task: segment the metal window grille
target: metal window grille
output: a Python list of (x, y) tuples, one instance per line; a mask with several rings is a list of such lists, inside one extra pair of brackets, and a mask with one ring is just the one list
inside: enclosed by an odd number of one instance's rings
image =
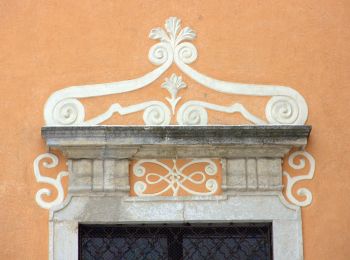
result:
[(224, 224), (191, 224), (131, 225), (79, 225), (79, 259), (84, 260), (112, 260), (121, 259), (125, 260), (144, 259), (156, 260), (161, 259), (178, 260), (182, 259), (191, 260), (193, 259), (198, 260), (206, 259), (215, 260), (227, 259), (252, 260), (259, 260), (272, 259), (272, 223), (266, 223), (245, 224), (239, 223), (226, 223)]

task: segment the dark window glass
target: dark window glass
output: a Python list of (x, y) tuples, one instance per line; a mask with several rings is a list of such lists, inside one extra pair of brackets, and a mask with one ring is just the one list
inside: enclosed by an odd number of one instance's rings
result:
[(108, 260), (123, 259), (127, 260), (140, 259), (148, 259), (153, 260), (162, 259), (177, 260), (184, 259), (188, 260), (193, 259), (197, 260), (208, 259), (212, 260), (219, 259), (259, 260), (272, 259), (272, 243), (271, 239), (272, 229), (271, 223), (267, 223), (245, 224), (232, 223), (228, 224), (183, 224), (143, 225), (79, 225), (79, 259), (88, 260)]

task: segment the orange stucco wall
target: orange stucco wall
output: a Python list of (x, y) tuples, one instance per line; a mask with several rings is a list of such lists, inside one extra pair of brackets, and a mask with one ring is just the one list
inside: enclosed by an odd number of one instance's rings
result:
[[(177, 16), (182, 19), (184, 26), (191, 26), (198, 34), (195, 44), (199, 53), (199, 58), (193, 66), (200, 71), (216, 78), (237, 82), (271, 84), (292, 86), (304, 96), (309, 106), (309, 121), (313, 129), (307, 150), (316, 158), (316, 172), (314, 180), (302, 184), (311, 189), (314, 199), (312, 205), (303, 209), (304, 256), (308, 260), (349, 259), (350, 221), (349, 197), (350, 193), (349, 127), (350, 43), (350, 2), (346, 0), (317, 0), (275, 1), (269, 0), (163, 1), (107, 0), (101, 1), (1, 0), (0, 5), (0, 110), (1, 116), (0, 141), (0, 259), (48, 259), (48, 211), (39, 208), (34, 199), (36, 191), (45, 185), (36, 183), (33, 173), (32, 162), (37, 155), (46, 151), (44, 143), (40, 136), (40, 128), (44, 125), (43, 114), (43, 105), (51, 93), (66, 86), (108, 82), (134, 78), (152, 70), (154, 66), (147, 59), (148, 50), (155, 42), (147, 38), (150, 28), (162, 26), (168, 16)], [(167, 90), (158, 91), (161, 81), (136, 93), (130, 93), (91, 101), (90, 106), (99, 103), (102, 111), (117, 100), (121, 104), (131, 104), (149, 97), (163, 99)], [(216, 100), (225, 104), (232, 104), (232, 97), (218, 98), (211, 91), (203, 89), (186, 78), (190, 84), (183, 101), (191, 97)], [(128, 124), (143, 123), (139, 113), (123, 118), (117, 115), (111, 123)], [(237, 117), (221, 117), (214, 113), (210, 123), (236, 123)], [(264, 101), (252, 101), (246, 100), (251, 109), (259, 115), (263, 115), (257, 104)], [(46, 170), (47, 175), (54, 177), (58, 170)]]

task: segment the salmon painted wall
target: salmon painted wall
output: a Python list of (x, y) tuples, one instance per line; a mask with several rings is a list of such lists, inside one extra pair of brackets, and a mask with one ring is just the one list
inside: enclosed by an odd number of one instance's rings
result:
[[(301, 183), (313, 192), (314, 199), (312, 205), (302, 209), (303, 220), (304, 255), (306, 260), (349, 259), (350, 251), (350, 209), (348, 200), (350, 196), (349, 124), (350, 78), (350, 0), (312, 0), (278, 1), (266, 0), (166, 1), (58, 0), (0, 0), (0, 113), (2, 119), (0, 131), (0, 259), (48, 259), (48, 211), (40, 208), (35, 202), (35, 192), (45, 185), (36, 183), (31, 164), (37, 155), (47, 150), (40, 136), (40, 128), (44, 125), (43, 105), (51, 93), (67, 86), (117, 81), (138, 77), (155, 68), (147, 59), (148, 50), (155, 42), (147, 38), (151, 28), (163, 26), (166, 17), (176, 16), (182, 19), (184, 26), (190, 26), (197, 32), (198, 38), (194, 41), (200, 56), (193, 66), (200, 71), (215, 78), (230, 81), (291, 86), (304, 96), (309, 106), (309, 123), (313, 128), (307, 150), (316, 158), (316, 171), (314, 180)], [(138, 92), (93, 100), (88, 106), (105, 110), (111, 103), (130, 104), (150, 98), (164, 99), (168, 92), (159, 89), (163, 79)], [(210, 99), (225, 104), (233, 103), (231, 97), (219, 97), (184, 78), (189, 85), (184, 100), (195, 97), (204, 100)], [(142, 116), (136, 114), (126, 117), (115, 116), (110, 123), (127, 124), (142, 124)], [(213, 114), (210, 123), (240, 123), (238, 118)], [(246, 100), (253, 110), (259, 115), (257, 101)], [(55, 176), (59, 169), (45, 171), (48, 176)], [(166, 73), (179, 72), (175, 67)], [(60, 169), (66, 168), (63, 162)]]

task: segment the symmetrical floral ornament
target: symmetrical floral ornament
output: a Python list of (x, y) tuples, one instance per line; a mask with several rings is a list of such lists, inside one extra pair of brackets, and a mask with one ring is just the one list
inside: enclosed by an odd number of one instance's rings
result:
[[(159, 27), (151, 30), (149, 38), (160, 41), (152, 46), (149, 51), (148, 57), (151, 63), (158, 66), (156, 69), (136, 79), (109, 83), (70, 87), (57, 91), (50, 96), (45, 105), (44, 112), (45, 121), (47, 126), (88, 126), (100, 124), (112, 117), (115, 112), (123, 115), (143, 111), (143, 120), (146, 125), (170, 125), (172, 115), (176, 115), (176, 120), (179, 125), (207, 125), (209, 121), (207, 110), (213, 110), (225, 113), (239, 113), (246, 119), (255, 125), (281, 124), (304, 125), (308, 116), (308, 107), (303, 97), (294, 89), (287, 87), (281, 86), (246, 84), (221, 81), (207, 76), (197, 71), (190, 66), (198, 57), (197, 48), (190, 41), (195, 40), (196, 34), (190, 27), (181, 28), (181, 20), (175, 17), (171, 17), (165, 21), (165, 29)], [(79, 99), (111, 95), (135, 91), (151, 84), (168, 70), (172, 64), (176, 65), (182, 72), (202, 86), (223, 94), (253, 96), (270, 97), (265, 107), (265, 118), (260, 118), (252, 114), (242, 104), (237, 103), (227, 106), (196, 100), (191, 100), (184, 103), (177, 109), (176, 107), (181, 99), (178, 95), (179, 90), (186, 88), (186, 84), (182, 81), (182, 77), (173, 74), (161, 85), (171, 93), (166, 99), (171, 107), (159, 100), (148, 100), (144, 102), (123, 107), (119, 103), (112, 104), (107, 111), (93, 118), (86, 119), (84, 105)], [(151, 196), (160, 195), (171, 189), (175, 197), (180, 189), (186, 190), (189, 194), (206, 195), (214, 194), (218, 190), (218, 185), (214, 179), (206, 179), (206, 176), (216, 175), (217, 171), (215, 163), (208, 159), (199, 161), (195, 160), (191, 163), (206, 162), (209, 168), (203, 173), (196, 172), (189, 176), (183, 174), (184, 166), (178, 170), (174, 160), (174, 167), (170, 168), (156, 160), (142, 160), (134, 166), (134, 176), (140, 176), (146, 174), (141, 164), (146, 162), (150, 162), (163, 166), (169, 173), (164, 177), (152, 172), (150, 176), (158, 177), (157, 182), (146, 176), (146, 182), (136, 182), (134, 188), (136, 193), (140, 196)], [(44, 208), (49, 208), (62, 202), (64, 194), (61, 182), (62, 177), (69, 174), (63, 171), (58, 174), (56, 179), (45, 177), (40, 174), (39, 165), (40, 161), (47, 158), (53, 162), (42, 164), (47, 168), (57, 167), (58, 161), (56, 156), (47, 152), (37, 157), (34, 162), (34, 170), (37, 181), (53, 185), (58, 191), (58, 197), (53, 202), (46, 202), (42, 199), (42, 195), (49, 195), (50, 191), (46, 189), (39, 190), (36, 196), (37, 203)], [(299, 164), (295, 164), (294, 160), (297, 155), (304, 155), (310, 162), (310, 169), (308, 175), (292, 177), (286, 172), (283, 173), (287, 178), (286, 196), (293, 203), (300, 206), (305, 206), (311, 204), (312, 196), (310, 191), (304, 188), (298, 190), (297, 194), (307, 196), (304, 201), (297, 200), (292, 193), (292, 187), (298, 181), (312, 178), (314, 173), (314, 161), (311, 155), (304, 151), (290, 154), (289, 163), (293, 169), (301, 169), (306, 165), (302, 159)], [(199, 185), (193, 175), (202, 176), (201, 183), (205, 182), (208, 192), (200, 193), (190, 189), (183, 183), (187, 181)], [(166, 189), (151, 194), (145, 193), (147, 186), (155, 184), (163, 181), (168, 184)]]
[(296, 198), (295, 197), (292, 192), (293, 187), (295, 183), (304, 180), (310, 180), (313, 178), (315, 169), (315, 161), (311, 154), (305, 151), (296, 151), (289, 155), (288, 163), (293, 169), (298, 170), (305, 168), (305, 160), (302, 158), (299, 159), (299, 163), (295, 161), (298, 156), (304, 157), (308, 160), (309, 164), (309, 169), (306, 175), (291, 176), (288, 172), (284, 171), (283, 175), (287, 177), (286, 190), (286, 195), (289, 201), (296, 205), (301, 206), (307, 206), (311, 204), (312, 200), (312, 193), (306, 188), (301, 188), (296, 191), (299, 196), (305, 196), (305, 199), (301, 201)]
[(171, 17), (166, 21), (165, 26), (166, 31), (162, 28), (159, 27), (152, 29), (149, 35), (150, 38), (156, 40), (167, 43), (171, 45), (173, 50), (174, 49), (183, 41), (188, 40), (192, 40), (196, 37), (196, 33), (189, 27), (185, 27), (179, 32), (181, 25), (181, 20), (175, 17)]
[[(206, 109), (210, 109), (228, 113), (240, 113), (247, 119), (255, 124), (304, 124), (308, 115), (308, 107), (303, 97), (296, 91), (288, 87), (278, 86), (245, 84), (221, 81), (209, 77), (188, 66), (197, 59), (197, 49), (190, 41), (196, 37), (195, 31), (188, 27), (180, 29), (181, 21), (175, 17), (170, 17), (165, 24), (165, 29), (157, 28), (151, 30), (149, 38), (161, 41), (151, 47), (148, 55), (151, 62), (159, 67), (147, 74), (137, 79), (110, 83), (71, 87), (60, 90), (52, 94), (45, 105), (44, 116), (47, 125), (97, 125), (112, 117), (115, 112), (124, 115), (140, 111), (144, 111), (143, 119), (146, 125), (168, 125), (171, 120), (171, 113), (168, 107), (161, 101), (149, 101), (125, 107), (117, 103), (111, 105), (107, 111), (96, 117), (86, 120), (84, 106), (78, 99), (83, 98), (103, 96), (128, 92), (143, 88), (156, 80), (174, 63), (188, 76), (203, 86), (222, 93), (252, 96), (271, 96), (265, 108), (266, 120), (258, 118), (246, 110), (242, 104), (237, 103), (230, 106), (224, 106), (195, 100), (184, 103), (180, 108), (176, 117), (179, 125), (206, 125), (208, 121), (208, 115)], [(167, 99), (170, 103), (173, 114), (175, 114), (175, 107), (180, 98), (176, 97), (177, 91), (185, 86), (176, 82), (173, 76), (166, 80), (166, 88), (171, 92), (171, 97)], [(181, 77), (175, 77), (181, 81)]]
[[(218, 191), (218, 184), (216, 180), (208, 177), (217, 175), (218, 170), (216, 165), (211, 159), (194, 159), (179, 168), (177, 166), (177, 161), (173, 159), (173, 167), (170, 167), (164, 163), (163, 163), (158, 160), (150, 159), (152, 160), (140, 160), (133, 166), (133, 174), (138, 177), (142, 177), (145, 176), (145, 181), (137, 181), (134, 185), (134, 191), (139, 196), (156, 196), (164, 194), (170, 189), (172, 192), (172, 196), (177, 196), (180, 189), (181, 189), (192, 195), (211, 195)], [(164, 175), (157, 173), (146, 173), (146, 168), (142, 166), (145, 163), (150, 163), (158, 165), (164, 168), (168, 172)], [(191, 172), (190, 174), (185, 174), (184, 171), (189, 167), (195, 164), (201, 164), (203, 163), (207, 164), (205, 168), (204, 172), (200, 171)], [(163, 182), (167, 185), (160, 190), (152, 193), (146, 193), (148, 186), (156, 185), (156, 184)], [(208, 192), (199, 192), (191, 189), (191, 185), (199, 185), (204, 184)], [(186, 185), (190, 184), (190, 186)]]
[(168, 90), (171, 96), (170, 98), (166, 96), (166, 100), (170, 103), (172, 110), (173, 114), (175, 114), (175, 109), (178, 102), (181, 98), (182, 97), (177, 97), (177, 94), (180, 89), (185, 88), (187, 87), (185, 83), (182, 81), (182, 77), (177, 75), (173, 73), (170, 78), (166, 78), (164, 84), (163, 82), (162, 87)]
[(64, 199), (64, 191), (62, 185), (61, 180), (64, 176), (68, 176), (68, 172), (64, 171), (60, 172), (55, 179), (41, 175), (39, 167), (41, 161), (47, 159), (48, 159), (52, 162), (43, 162), (43, 166), (46, 168), (55, 168), (58, 164), (58, 157), (51, 153), (45, 153), (40, 155), (35, 159), (33, 164), (34, 170), (35, 175), (37, 182), (49, 184), (55, 187), (57, 191), (57, 198), (50, 202), (46, 202), (42, 197), (43, 195), (50, 196), (51, 192), (49, 189), (45, 188), (40, 189), (36, 194), (36, 201), (40, 207), (47, 209), (62, 203)]

